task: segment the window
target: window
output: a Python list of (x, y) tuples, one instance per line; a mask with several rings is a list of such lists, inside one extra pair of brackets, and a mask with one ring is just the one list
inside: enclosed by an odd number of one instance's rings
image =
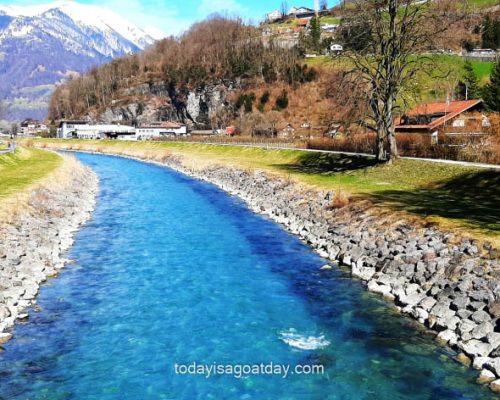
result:
[(455, 127), (465, 127), (465, 120), (463, 119), (456, 119), (455, 121), (454, 119), (452, 126)]

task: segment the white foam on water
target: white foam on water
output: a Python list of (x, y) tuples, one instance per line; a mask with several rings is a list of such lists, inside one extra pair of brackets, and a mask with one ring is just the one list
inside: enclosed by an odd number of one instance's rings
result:
[(286, 331), (278, 333), (281, 340), (290, 346), (296, 348), (303, 350), (315, 350), (324, 348), (330, 345), (330, 341), (327, 340), (324, 335), (316, 336), (310, 336), (304, 335), (297, 333), (293, 328)]

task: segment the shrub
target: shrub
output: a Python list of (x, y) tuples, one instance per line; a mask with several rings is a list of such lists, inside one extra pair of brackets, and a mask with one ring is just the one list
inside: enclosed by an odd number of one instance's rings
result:
[(349, 203), (349, 197), (345, 192), (341, 191), (336, 191), (332, 199), (331, 204), (331, 208), (335, 209), (339, 209), (344, 207), (348, 205)]
[(264, 105), (268, 103), (270, 98), (270, 93), (267, 89), (262, 95), (260, 99), (260, 103)]
[(281, 94), (276, 98), (276, 103), (275, 103), (277, 111), (278, 110), (283, 110), (287, 108), (289, 104), (288, 93), (286, 90), (283, 90)]

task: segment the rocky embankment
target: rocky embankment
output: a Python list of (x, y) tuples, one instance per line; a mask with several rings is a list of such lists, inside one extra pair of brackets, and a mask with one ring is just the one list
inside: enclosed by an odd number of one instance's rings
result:
[(11, 329), (16, 322), (27, 319), (26, 309), (35, 304), (40, 285), (49, 278), (56, 276), (68, 260), (64, 259), (63, 253), (72, 245), (74, 233), (80, 225), (88, 220), (94, 207), (98, 184), (97, 176), (89, 169), (84, 167), (75, 160), (66, 159), (61, 167), (49, 178), (30, 191), (25, 198), (16, 200), (11, 207), (16, 209), (16, 215), (10, 218), (9, 222), (0, 222), (0, 344), (9, 340), (12, 336)]
[(459, 361), (480, 371), (478, 382), (489, 386), (494, 391), (500, 391), (500, 268), (496, 252), (487, 245), (480, 246), (473, 241), (461, 239), (433, 228), (411, 225), (404, 221), (384, 221), (368, 210), (353, 205), (339, 209), (332, 206), (335, 193), (331, 192), (306, 191), (297, 184), (259, 172), (252, 173), (240, 170), (215, 166), (201, 169), (185, 167), (178, 158), (172, 157), (163, 160), (164, 164), (195, 177), (211, 182), (246, 201), (254, 211), (267, 215), (312, 246), (322, 257), (348, 265), (352, 274), (366, 283), (368, 290), (381, 294), (387, 299), (395, 302), (400, 311), (413, 317), (437, 333), (437, 340), (443, 345), (447, 345), (457, 350)]

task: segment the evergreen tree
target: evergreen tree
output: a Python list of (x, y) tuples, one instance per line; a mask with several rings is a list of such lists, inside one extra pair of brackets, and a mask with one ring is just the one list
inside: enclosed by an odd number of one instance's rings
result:
[(500, 47), (500, 19), (498, 18), (493, 19), (488, 15), (486, 15), (483, 21), (482, 32), (482, 48), (488, 48), (496, 50)]
[(321, 44), (320, 46), (321, 38), (321, 29), (320, 22), (319, 18), (315, 17), (313, 17), (310, 21), (310, 36), (311, 46), (315, 51), (320, 52), (321, 50)]
[(475, 73), (472, 65), (470, 61), (466, 61), (464, 65), (464, 76), (463, 83), (466, 89), (465, 95), (466, 99), (477, 99), (481, 97), (481, 93), (477, 77)]
[(487, 107), (492, 111), (500, 112), (500, 59), (496, 63), (494, 68), (490, 77), (490, 83), (485, 86), (484, 93), (484, 100)]
[(482, 47), (485, 48), (490, 48), (491, 40), (492, 23), (491, 19), (489, 15), (486, 15), (483, 21), (482, 32), (481, 36), (482, 40)]

